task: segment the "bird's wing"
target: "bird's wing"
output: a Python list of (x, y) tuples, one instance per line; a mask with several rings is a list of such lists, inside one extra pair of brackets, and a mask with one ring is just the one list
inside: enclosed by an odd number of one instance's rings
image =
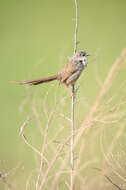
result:
[(65, 82), (73, 73), (77, 71), (77, 69), (75, 65), (72, 61), (73, 60), (70, 60), (61, 71), (60, 73), (61, 77), (61, 82)]

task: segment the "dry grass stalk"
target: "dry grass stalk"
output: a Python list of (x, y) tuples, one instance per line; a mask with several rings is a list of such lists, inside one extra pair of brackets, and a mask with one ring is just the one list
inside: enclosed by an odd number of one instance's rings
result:
[[(77, 155), (76, 160), (74, 156), (74, 171), (72, 174), (72, 182), (75, 185), (77, 178), (83, 186), (88, 187), (87, 177), (82, 176), (82, 172), (87, 171), (84, 169), (97, 161), (94, 159), (90, 160), (87, 162), (82, 163), (84, 151), (86, 148), (86, 140), (83, 136), (85, 131), (91, 127), (97, 122), (100, 126), (100, 128), (97, 128), (97, 135), (95, 131), (95, 134), (97, 138), (100, 132), (100, 145), (102, 153), (104, 157), (103, 167), (101, 171), (103, 178), (101, 176), (101, 185), (99, 182), (99, 187), (102, 188), (104, 183), (105, 175), (111, 179), (112, 183), (108, 179), (108, 183), (114, 184), (118, 186), (111, 177), (111, 176), (107, 174), (108, 168), (106, 171), (106, 162), (115, 176), (116, 176), (125, 183), (126, 179), (117, 169), (117, 165), (123, 171), (119, 162), (117, 164), (117, 160), (113, 159), (113, 162), (110, 158), (114, 149), (116, 143), (122, 134), (123, 134), (125, 121), (120, 124), (120, 119), (124, 117), (125, 109), (123, 111), (121, 106), (125, 106), (126, 103), (124, 93), (120, 96), (119, 91), (107, 100), (102, 106), (102, 101), (105, 96), (112, 85), (117, 74), (119, 69), (120, 71), (121, 63), (125, 60), (126, 54), (126, 49), (124, 49), (119, 57), (115, 62), (110, 69), (97, 98), (95, 103), (87, 117), (78, 128), (74, 132), (74, 147), (73, 145), (74, 152), (79, 143), (79, 148), (77, 151)], [(58, 189), (62, 180), (62, 176), (65, 176), (64, 180), (64, 184), (66, 189), (71, 189), (71, 184), (68, 179), (71, 174), (71, 167), (69, 167), (69, 163), (71, 156), (69, 153), (69, 146), (70, 148), (69, 142), (73, 134), (64, 135), (61, 141), (57, 138), (62, 134), (65, 129), (66, 131), (66, 124), (71, 122), (69, 116), (60, 113), (61, 107), (64, 97), (57, 101), (55, 103), (50, 110), (51, 111), (47, 110), (47, 106), (46, 101), (49, 102), (47, 97), (43, 100), (44, 102), (42, 104), (44, 108), (43, 112), (46, 116), (47, 122), (45, 130), (43, 128), (40, 134), (43, 140), (41, 151), (40, 151), (29, 143), (24, 135), (24, 129), (29, 121), (24, 123), (21, 128), (21, 135), (26, 145), (30, 147), (34, 152), (34, 153), (38, 155), (40, 159), (37, 175), (35, 182), (35, 186), (36, 190), (40, 190), (44, 189), (46, 190), (50, 183), (53, 189)], [(120, 126), (117, 132), (108, 148), (107, 153), (105, 152), (103, 142), (102, 130), (104, 130), (106, 125), (118, 125), (119, 122)], [(56, 120), (61, 120), (66, 123), (63, 127), (57, 128), (54, 136), (50, 138), (49, 135), (49, 131), (51, 131), (50, 126), (52, 125), (52, 121), (53, 117)], [(31, 103), (33, 114), (36, 119), (36, 124), (39, 125), (38, 131), (42, 125), (40, 118), (40, 113), (37, 112), (36, 106), (34, 100), (32, 100)], [(48, 153), (48, 149), (52, 151), (51, 158), (45, 156), (47, 151)], [(111, 106), (111, 103), (116, 97), (118, 101)], [(95, 180), (90, 183), (90, 188), (94, 186)], [(124, 89), (125, 84), (123, 83), (119, 90)], [(58, 171), (54, 172), (55, 165)], [(42, 164), (46, 162), (46, 167)], [(81, 185), (79, 189), (83, 189)], [(85, 181), (81, 180), (85, 178)], [(119, 96), (120, 98), (117, 98)], [(67, 99), (67, 97), (64, 98)], [(56, 164), (59, 163), (59, 165)], [(28, 184), (27, 187), (28, 190)]]

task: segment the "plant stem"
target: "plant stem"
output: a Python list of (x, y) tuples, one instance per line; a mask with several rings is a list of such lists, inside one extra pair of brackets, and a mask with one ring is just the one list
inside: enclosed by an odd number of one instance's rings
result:
[(73, 181), (74, 171), (74, 110), (75, 96), (75, 89), (73, 84), (72, 86), (72, 103), (71, 118), (71, 122), (72, 126), (71, 133), (71, 144), (70, 148), (72, 149), (70, 149), (71, 153), (71, 190), (73, 190), (74, 180)]
[[(70, 189), (73, 190), (74, 190), (74, 132), (75, 134), (74, 127), (74, 112), (75, 96), (75, 87), (76, 86), (72, 85), (72, 103), (71, 118), (71, 142), (70, 151), (71, 167), (70, 185)], [(74, 53), (76, 53), (77, 47), (77, 39), (78, 23), (78, 9), (77, 0), (74, 0), (75, 7), (76, 11), (76, 15), (75, 22), (76, 20), (75, 29), (75, 35), (74, 33), (75, 42)]]

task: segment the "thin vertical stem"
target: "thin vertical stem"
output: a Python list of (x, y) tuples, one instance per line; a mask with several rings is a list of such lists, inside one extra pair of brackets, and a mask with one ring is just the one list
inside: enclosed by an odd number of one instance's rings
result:
[(77, 39), (78, 25), (78, 9), (77, 0), (74, 0), (76, 11), (76, 15), (75, 22), (76, 20), (75, 28), (75, 32), (74, 37), (75, 41), (74, 44), (75, 42), (74, 53), (76, 53), (77, 47), (77, 42), (78, 44)]
[(71, 120), (72, 127), (71, 132), (71, 144), (70, 149), (71, 153), (70, 151), (71, 155), (71, 183), (70, 187), (72, 187), (69, 189), (73, 190), (74, 188), (74, 178), (73, 180), (74, 172), (74, 110), (75, 96), (75, 89), (73, 84), (72, 87), (72, 105)]
[[(70, 190), (74, 190), (74, 132), (75, 134), (74, 127), (74, 112), (75, 96), (75, 87), (73, 83), (72, 88), (72, 103), (71, 118), (71, 142), (70, 151), (71, 165), (71, 169), (70, 184)], [(77, 0), (74, 0), (76, 11), (76, 17), (75, 22), (76, 20), (75, 28), (75, 32), (74, 36), (75, 42), (74, 53), (76, 53), (77, 47), (77, 39), (78, 23), (78, 9)]]

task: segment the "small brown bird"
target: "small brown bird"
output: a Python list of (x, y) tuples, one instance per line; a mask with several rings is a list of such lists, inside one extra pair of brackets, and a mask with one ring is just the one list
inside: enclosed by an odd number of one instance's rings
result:
[(55, 80), (57, 80), (61, 82), (62, 83), (63, 83), (68, 87), (70, 85), (74, 85), (77, 80), (80, 76), (85, 67), (86, 67), (87, 63), (87, 56), (89, 56), (89, 55), (85, 53), (87, 52), (80, 50), (82, 51), (77, 51), (69, 60), (68, 62), (64, 67), (59, 73), (59, 74), (51, 76), (45, 78), (41, 78), (34, 80), (17, 81), (14, 81), (20, 83), (20, 84), (37, 85), (43, 83), (49, 82)]

